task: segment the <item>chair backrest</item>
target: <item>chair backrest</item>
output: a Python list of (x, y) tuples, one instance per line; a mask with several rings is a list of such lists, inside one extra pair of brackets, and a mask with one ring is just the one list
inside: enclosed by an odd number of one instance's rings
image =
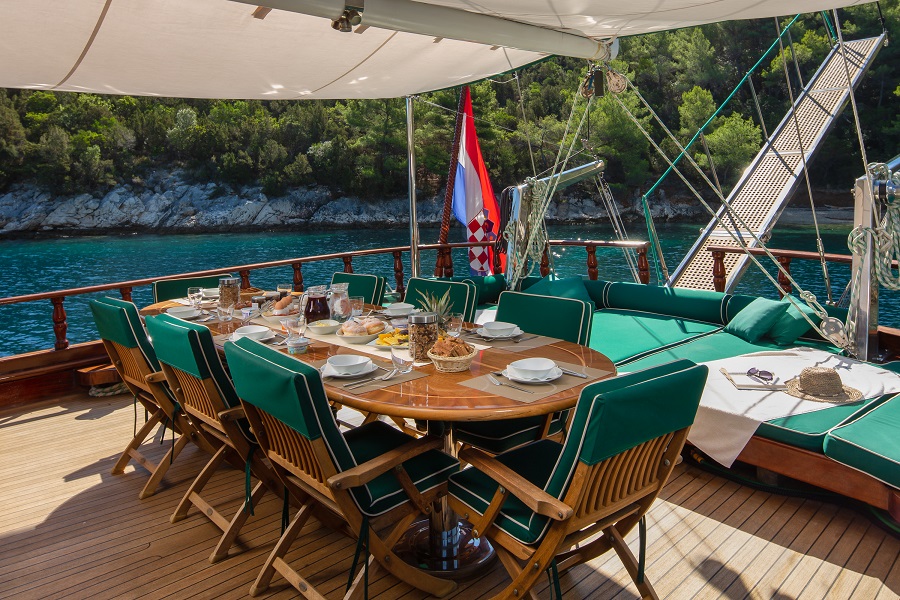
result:
[(218, 413), (240, 405), (231, 380), (222, 365), (209, 329), (201, 325), (184, 321), (165, 314), (146, 318), (146, 323), (164, 373), (182, 406), (193, 415), (219, 428)]
[(228, 273), (222, 273), (222, 274), (204, 277), (168, 279), (155, 281), (152, 285), (154, 302), (186, 297), (188, 287), (192, 287), (211, 288), (218, 287), (220, 278), (233, 276)]
[(473, 322), (475, 313), (477, 296), (474, 283), (470, 281), (457, 282), (453, 281), (418, 278), (410, 278), (407, 286), (405, 296), (405, 301), (419, 308), (424, 308), (424, 300), (423, 295), (427, 294), (440, 298), (449, 291), (450, 311), (462, 313), (466, 322)]
[(160, 370), (156, 354), (147, 336), (134, 303), (112, 298), (91, 299), (90, 306), (100, 337), (103, 342), (111, 361), (125, 384), (134, 395), (157, 403), (161, 400), (157, 397), (161, 392), (168, 397), (168, 393), (163, 386), (152, 386), (146, 382), (145, 377)]
[[(336, 421), (317, 370), (302, 362), (249, 338), (225, 343), (225, 352), (237, 392), (243, 403), (257, 409), (259, 423), (255, 424), (253, 410), (245, 410), (255, 430), (260, 424), (264, 433), (258, 435), (261, 443), (267, 452), (274, 452), (279, 458), (278, 462), (291, 464), (295, 469), (305, 474), (308, 483), (315, 482), (317, 490), (327, 495), (331, 494), (325, 482), (330, 475), (353, 468), (358, 464)], [(356, 500), (356, 494), (369, 494), (367, 486), (350, 490), (358, 505), (367, 503)], [(323, 455), (315, 450), (319, 439), (328, 451)]]
[(366, 274), (334, 272), (331, 283), (349, 283), (348, 292), (350, 296), (362, 296), (368, 304), (380, 305), (383, 303), (386, 285), (386, 281), (384, 277)]
[[(566, 492), (578, 463), (593, 467), (607, 460), (616, 458), (655, 440), (659, 442), (653, 449), (659, 456), (665, 451), (672, 434), (681, 431), (685, 432), (693, 423), (708, 373), (708, 368), (684, 359), (595, 383), (582, 390), (563, 450), (544, 490), (561, 499)], [(653, 468), (646, 469), (644, 475), (652, 480), (656, 473), (656, 464), (649, 460)], [(618, 476), (628, 478), (630, 474), (622, 471)], [(620, 488), (635, 491), (629, 484)], [(616, 496), (608, 496), (605, 500), (612, 502)]]
[(590, 304), (581, 300), (568, 298), (547, 296), (510, 291), (505, 291), (500, 294), (495, 320), (517, 324), (525, 332), (558, 338), (578, 344), (587, 345), (591, 329), (593, 312)]

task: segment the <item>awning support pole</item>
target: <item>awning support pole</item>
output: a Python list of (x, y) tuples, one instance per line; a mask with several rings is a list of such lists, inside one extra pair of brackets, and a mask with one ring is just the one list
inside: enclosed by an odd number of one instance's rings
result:
[(410, 251), (411, 277), (419, 277), (420, 273), (419, 240), (416, 206), (416, 175), (414, 133), (413, 98), (407, 95), (406, 100), (407, 126), (408, 150), (409, 209), (410, 227)]

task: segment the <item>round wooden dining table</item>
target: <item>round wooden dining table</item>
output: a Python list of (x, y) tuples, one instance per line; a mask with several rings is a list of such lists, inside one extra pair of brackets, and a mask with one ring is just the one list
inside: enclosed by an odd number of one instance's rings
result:
[[(560, 340), (534, 348), (512, 351), (491, 347), (478, 351), (469, 370), (456, 373), (439, 372), (432, 364), (415, 367), (424, 377), (369, 391), (345, 389), (346, 380), (323, 379), (326, 394), (332, 401), (367, 414), (428, 421), (429, 432), (444, 436), (444, 451), (457, 455), (452, 433), (453, 423), (509, 419), (545, 415), (574, 407), (584, 386), (616, 375), (616, 368), (608, 357), (585, 346)], [(397, 554), (406, 560), (438, 576), (465, 578), (478, 573), (494, 559), (494, 552), (486, 538), (473, 538), (467, 523), (458, 519), (444, 500), (428, 518), (414, 524), (398, 545)], [(484, 391), (460, 385), (479, 376), (499, 373), (512, 361), (531, 357), (540, 357), (597, 370), (604, 374), (547, 396), (524, 402), (493, 393), (491, 387)], [(325, 335), (312, 341), (306, 354), (294, 357), (305, 362), (317, 364), (336, 354), (364, 354), (375, 359), (372, 353), (329, 342)], [(230, 333), (242, 325), (239, 318), (228, 322), (210, 321), (205, 323), (216, 336)], [(165, 301), (148, 306), (140, 312), (145, 315), (157, 314), (168, 308), (182, 305), (172, 301)], [(390, 353), (383, 353), (382, 361), (390, 362)], [(490, 344), (477, 338), (466, 339), (472, 342)]]

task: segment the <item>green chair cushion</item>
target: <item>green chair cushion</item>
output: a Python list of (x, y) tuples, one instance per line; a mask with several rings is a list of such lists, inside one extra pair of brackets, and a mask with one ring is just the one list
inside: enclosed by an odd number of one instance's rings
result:
[(342, 283), (348, 283), (348, 296), (362, 296), (367, 304), (372, 304), (379, 305), (383, 304), (386, 285), (386, 281), (384, 277), (366, 274), (335, 272), (332, 278), (331, 284)]
[(528, 287), (528, 293), (533, 294), (574, 299), (593, 304), (593, 301), (585, 288), (582, 278), (578, 276), (558, 278), (551, 274), (545, 277), (539, 281)]
[(788, 305), (787, 311), (783, 312), (767, 332), (766, 336), (774, 341), (777, 345), (787, 346), (791, 344), (810, 330), (811, 326), (803, 314), (805, 314), (816, 324), (820, 323), (820, 319), (813, 309), (806, 305), (801, 299), (794, 297), (793, 304), (787, 295), (781, 300)]
[(829, 431), (838, 426), (853, 421), (877, 406), (886, 398), (867, 399), (851, 403), (838, 405), (822, 410), (774, 419), (760, 424), (755, 435), (822, 454), (825, 437)]
[[(243, 400), (267, 412), (308, 439), (323, 437), (337, 471), (345, 471), (415, 439), (382, 422), (376, 421), (343, 433), (339, 429), (325, 394), (318, 371), (302, 362), (247, 337), (232, 343), (226, 343), (225, 350), (234, 377), (236, 389)], [(378, 516), (408, 501), (407, 495), (392, 472), (387, 472), (365, 485), (351, 489), (351, 495), (362, 512), (371, 517)], [(433, 449), (403, 463), (416, 488), (423, 492), (443, 483), (459, 466), (457, 459)]]
[[(503, 453), (495, 458), (499, 461), (527, 479), (531, 483), (543, 489), (554, 469), (564, 447), (558, 443), (550, 440), (540, 440)], [(550, 519), (534, 513), (517, 498), (510, 496), (504, 503), (495, 521), (496, 526), (517, 540), (525, 544), (535, 544), (541, 539)], [(448, 485), (449, 492), (482, 514), (487, 508), (499, 484), (483, 473), (474, 468), (468, 468), (450, 477)]]
[(498, 275), (478, 276), (454, 276), (449, 278), (443, 277), (436, 279), (440, 281), (451, 281), (462, 282), (467, 281), (471, 282), (475, 285), (477, 294), (477, 303), (482, 305), (496, 303), (501, 292), (505, 291), (507, 287), (507, 283), (504, 274), (496, 274)]
[[(498, 454), (534, 441), (538, 439), (545, 421), (544, 417), (525, 417), (525, 418), (472, 422), (461, 422), (454, 427), (455, 440), (480, 448), (484, 449), (493, 454)], [(563, 411), (555, 414), (550, 424), (547, 435), (552, 436), (561, 432), (568, 417), (569, 411)]]
[(608, 308), (595, 311), (588, 345), (608, 357), (615, 363), (638, 358), (646, 354), (708, 334), (717, 330), (720, 326), (708, 323), (650, 313), (621, 309)]
[(726, 326), (724, 331), (737, 336), (751, 343), (758, 341), (763, 337), (787, 309), (788, 305), (783, 303), (763, 298), (757, 298), (735, 316)]
[(164, 314), (146, 318), (146, 324), (160, 362), (167, 364), (201, 379), (212, 378), (224, 402), (230, 407), (236, 407), (240, 404), (232, 383), (222, 364), (214, 344), (210, 330), (201, 324), (192, 323)]
[(127, 348), (139, 348), (150, 366), (156, 371), (160, 369), (155, 350), (148, 339), (136, 307), (133, 303), (113, 298), (107, 297), (91, 300), (90, 307), (101, 339), (113, 341)]
[(525, 332), (559, 338), (576, 344), (586, 344), (590, 333), (593, 313), (593, 303), (566, 297), (556, 297), (519, 292), (507, 291), (500, 294), (496, 316), (497, 320), (516, 324)]
[(232, 277), (227, 272), (223, 274), (203, 277), (170, 279), (156, 281), (152, 283), (154, 302), (187, 297), (187, 287), (216, 288), (219, 286), (219, 279), (225, 277)]
[(423, 293), (440, 298), (449, 290), (450, 296), (451, 312), (463, 313), (466, 322), (472, 322), (474, 318), (475, 308), (477, 304), (477, 291), (474, 283), (470, 281), (463, 281), (457, 282), (453, 281), (419, 278), (412, 278), (408, 281), (405, 297), (405, 302), (412, 304), (418, 308), (424, 308)]
[(836, 461), (868, 474), (883, 482), (896, 488), (900, 488), (900, 413), (900, 396), (894, 396), (852, 422), (835, 428), (826, 435), (824, 443), (824, 454)]

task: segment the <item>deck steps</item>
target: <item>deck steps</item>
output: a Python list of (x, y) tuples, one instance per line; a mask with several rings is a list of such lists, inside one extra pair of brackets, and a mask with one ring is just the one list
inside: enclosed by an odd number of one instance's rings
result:
[[(142, 501), (137, 498), (147, 474), (130, 465), (122, 475), (110, 476), (109, 469), (133, 431), (134, 414), (130, 396), (92, 398), (82, 394), (0, 412), (0, 503), (9, 514), (0, 514), (0, 598), (248, 598), (249, 586), (279, 535), (281, 501), (267, 494), (241, 533), (241, 551), (212, 566), (207, 560), (220, 532), (197, 513), (174, 525), (167, 518), (206, 456), (189, 445), (167, 474), (157, 494)], [(681, 464), (648, 516), (648, 574), (662, 597), (675, 599), (740, 598), (898, 598), (900, 593), (900, 539), (885, 533), (855, 511), (816, 501), (770, 495)], [(287, 556), (327, 592), (328, 598), (340, 598), (354, 548), (353, 542), (311, 521), (308, 536)], [(636, 591), (615, 555), (604, 555), (563, 575), (561, 583), (565, 599), (635, 599)], [(243, 472), (227, 469), (212, 479), (208, 489), (211, 500), (236, 508), (242, 499)], [(506, 583), (499, 566), (478, 579), (462, 583), (452, 599), (488, 598)], [(370, 582), (371, 598), (418, 600), (424, 595), (387, 575), (379, 575)], [(265, 598), (297, 598), (296, 592), (279, 578)], [(145, 448), (152, 459), (160, 459), (168, 441)], [(550, 597), (545, 578), (537, 587), (540, 598)], [(627, 539), (636, 548), (636, 532)]]
[[(849, 91), (846, 86), (847, 76), (840, 45), (835, 45), (822, 64), (797, 97), (794, 105), (771, 135), (726, 199), (737, 217), (732, 223), (721, 206), (717, 216), (727, 225), (720, 225), (716, 219), (711, 220), (669, 279), (667, 286), (713, 290), (713, 258), (708, 248), (712, 246), (742, 247), (732, 234), (740, 233), (746, 245), (752, 248), (759, 246), (749, 234), (750, 230), (760, 239), (767, 239), (781, 214), (804, 177), (804, 154), (808, 164), (849, 100)], [(884, 42), (884, 35), (844, 43), (854, 89), (859, 84)], [(726, 292), (732, 293), (749, 262), (745, 254), (725, 254)], [(746, 228), (735, 227), (742, 222)], [(792, 113), (797, 115), (796, 125)]]

